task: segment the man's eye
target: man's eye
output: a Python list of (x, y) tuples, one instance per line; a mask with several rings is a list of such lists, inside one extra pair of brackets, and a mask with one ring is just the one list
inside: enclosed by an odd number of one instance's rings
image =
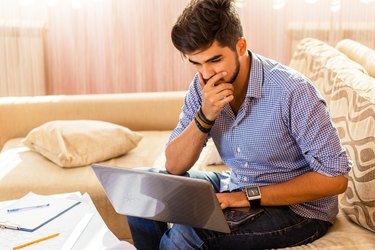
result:
[(210, 61), (213, 63), (215, 63), (220, 61), (222, 59), (215, 59)]

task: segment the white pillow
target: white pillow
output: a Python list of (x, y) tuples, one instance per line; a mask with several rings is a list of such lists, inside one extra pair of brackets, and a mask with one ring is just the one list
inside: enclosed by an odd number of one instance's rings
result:
[[(210, 138), (207, 142), (206, 146), (203, 148), (201, 153), (198, 159), (195, 163), (193, 167), (191, 169), (199, 170), (204, 171), (207, 166), (216, 165), (222, 165), (224, 164), (222, 160), (212, 139)], [(165, 156), (165, 152), (163, 152), (155, 161), (152, 167), (164, 169), (166, 160)]]
[(90, 120), (59, 120), (46, 123), (30, 131), (24, 140), (24, 144), (33, 150), (39, 153), (53, 162), (62, 167), (72, 167), (83, 166), (117, 157), (124, 154), (137, 146), (137, 145), (142, 138), (141, 134), (132, 131), (128, 128), (107, 122)]
[(212, 139), (209, 139), (207, 142), (206, 147), (202, 150), (204, 155), (203, 156), (203, 160), (204, 164), (208, 166), (213, 165), (220, 165), (224, 164), (218, 151)]

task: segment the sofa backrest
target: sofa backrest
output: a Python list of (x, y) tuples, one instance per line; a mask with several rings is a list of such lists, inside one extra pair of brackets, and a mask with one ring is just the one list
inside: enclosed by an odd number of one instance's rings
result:
[(303, 74), (313, 81), (315, 85), (326, 101), (329, 108), (330, 97), (333, 85), (332, 85), (336, 76), (337, 70), (346, 70), (350, 71), (352, 70), (366, 73), (366, 70), (359, 64), (350, 60), (342, 53), (322, 41), (311, 38), (305, 38), (298, 44), (289, 64), (289, 66), (295, 69)]
[(350, 39), (345, 39), (337, 43), (336, 48), (338, 50), (343, 53), (347, 56), (352, 60), (358, 63), (365, 68), (365, 69), (370, 76), (375, 78), (375, 50), (371, 49), (360, 43), (352, 40)]
[(115, 94), (77, 95), (25, 97), (6, 97), (0, 98), (0, 150), (6, 141), (13, 138), (26, 136), (28, 132), (40, 125), (48, 121), (57, 120), (74, 120), (81, 119), (106, 121), (125, 126), (133, 130), (141, 131), (144, 130), (173, 130), (177, 124), (183, 103), (185, 92), (180, 91), (174, 92), (135, 93)]
[(349, 174), (349, 178), (348, 187), (340, 202), (343, 210), (354, 222), (370, 230), (375, 232), (375, 130), (375, 79), (365, 74), (358, 72), (346, 72), (340, 71), (337, 75), (333, 84), (334, 85), (331, 96), (330, 107), (333, 122), (337, 128), (340, 136), (341, 141), (353, 162), (352, 170)]

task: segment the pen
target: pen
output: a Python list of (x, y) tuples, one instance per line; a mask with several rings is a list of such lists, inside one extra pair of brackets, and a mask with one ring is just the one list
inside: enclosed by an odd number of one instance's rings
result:
[(43, 204), (34, 206), (24, 207), (9, 209), (7, 211), (8, 213), (22, 211), (26, 210), (39, 208), (46, 207), (50, 205), (48, 202), (47, 204)]
[(16, 246), (12, 249), (14, 250), (22, 248), (26, 246), (28, 246), (32, 244), (37, 243), (41, 241), (42, 241), (55, 237), (59, 235), (59, 233), (56, 233), (54, 234), (40, 238), (29, 242), (25, 243), (21, 245)]

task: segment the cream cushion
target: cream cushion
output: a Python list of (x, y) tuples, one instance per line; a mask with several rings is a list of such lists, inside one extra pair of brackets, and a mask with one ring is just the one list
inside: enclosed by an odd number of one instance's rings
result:
[[(228, 169), (226, 167), (222, 168), (219, 168), (215, 169), (214, 166), (219, 166), (223, 165), (223, 162), (212, 139), (209, 139), (207, 142), (205, 147), (203, 148), (201, 153), (198, 159), (193, 166), (192, 169), (197, 170), (206, 171), (204, 170), (215, 171), (219, 171)], [(166, 161), (165, 152), (161, 153), (163, 154), (160, 154), (153, 164), (153, 167), (158, 168), (164, 169)], [(210, 165), (211, 167), (212, 168), (208, 169)]]
[(327, 103), (327, 106), (329, 106), (331, 92), (333, 87), (333, 83), (336, 76), (337, 70), (359, 71), (367, 74), (365, 69), (359, 64), (348, 59), (348, 57), (322, 41), (311, 38), (305, 38), (299, 43), (295, 52), (294, 53), (289, 65), (291, 67), (302, 73), (310, 79), (318, 89)]
[(91, 120), (59, 120), (45, 123), (29, 132), (24, 141), (25, 145), (47, 158), (61, 167), (74, 167), (83, 166), (117, 157), (126, 153), (137, 146), (138, 142), (142, 139), (142, 135), (127, 128), (122, 126), (107, 122)]
[(345, 39), (341, 41), (336, 45), (336, 49), (340, 51), (354, 61), (358, 63), (364, 67), (369, 75), (375, 78), (375, 50), (371, 49), (360, 43), (352, 40), (350, 39)]

